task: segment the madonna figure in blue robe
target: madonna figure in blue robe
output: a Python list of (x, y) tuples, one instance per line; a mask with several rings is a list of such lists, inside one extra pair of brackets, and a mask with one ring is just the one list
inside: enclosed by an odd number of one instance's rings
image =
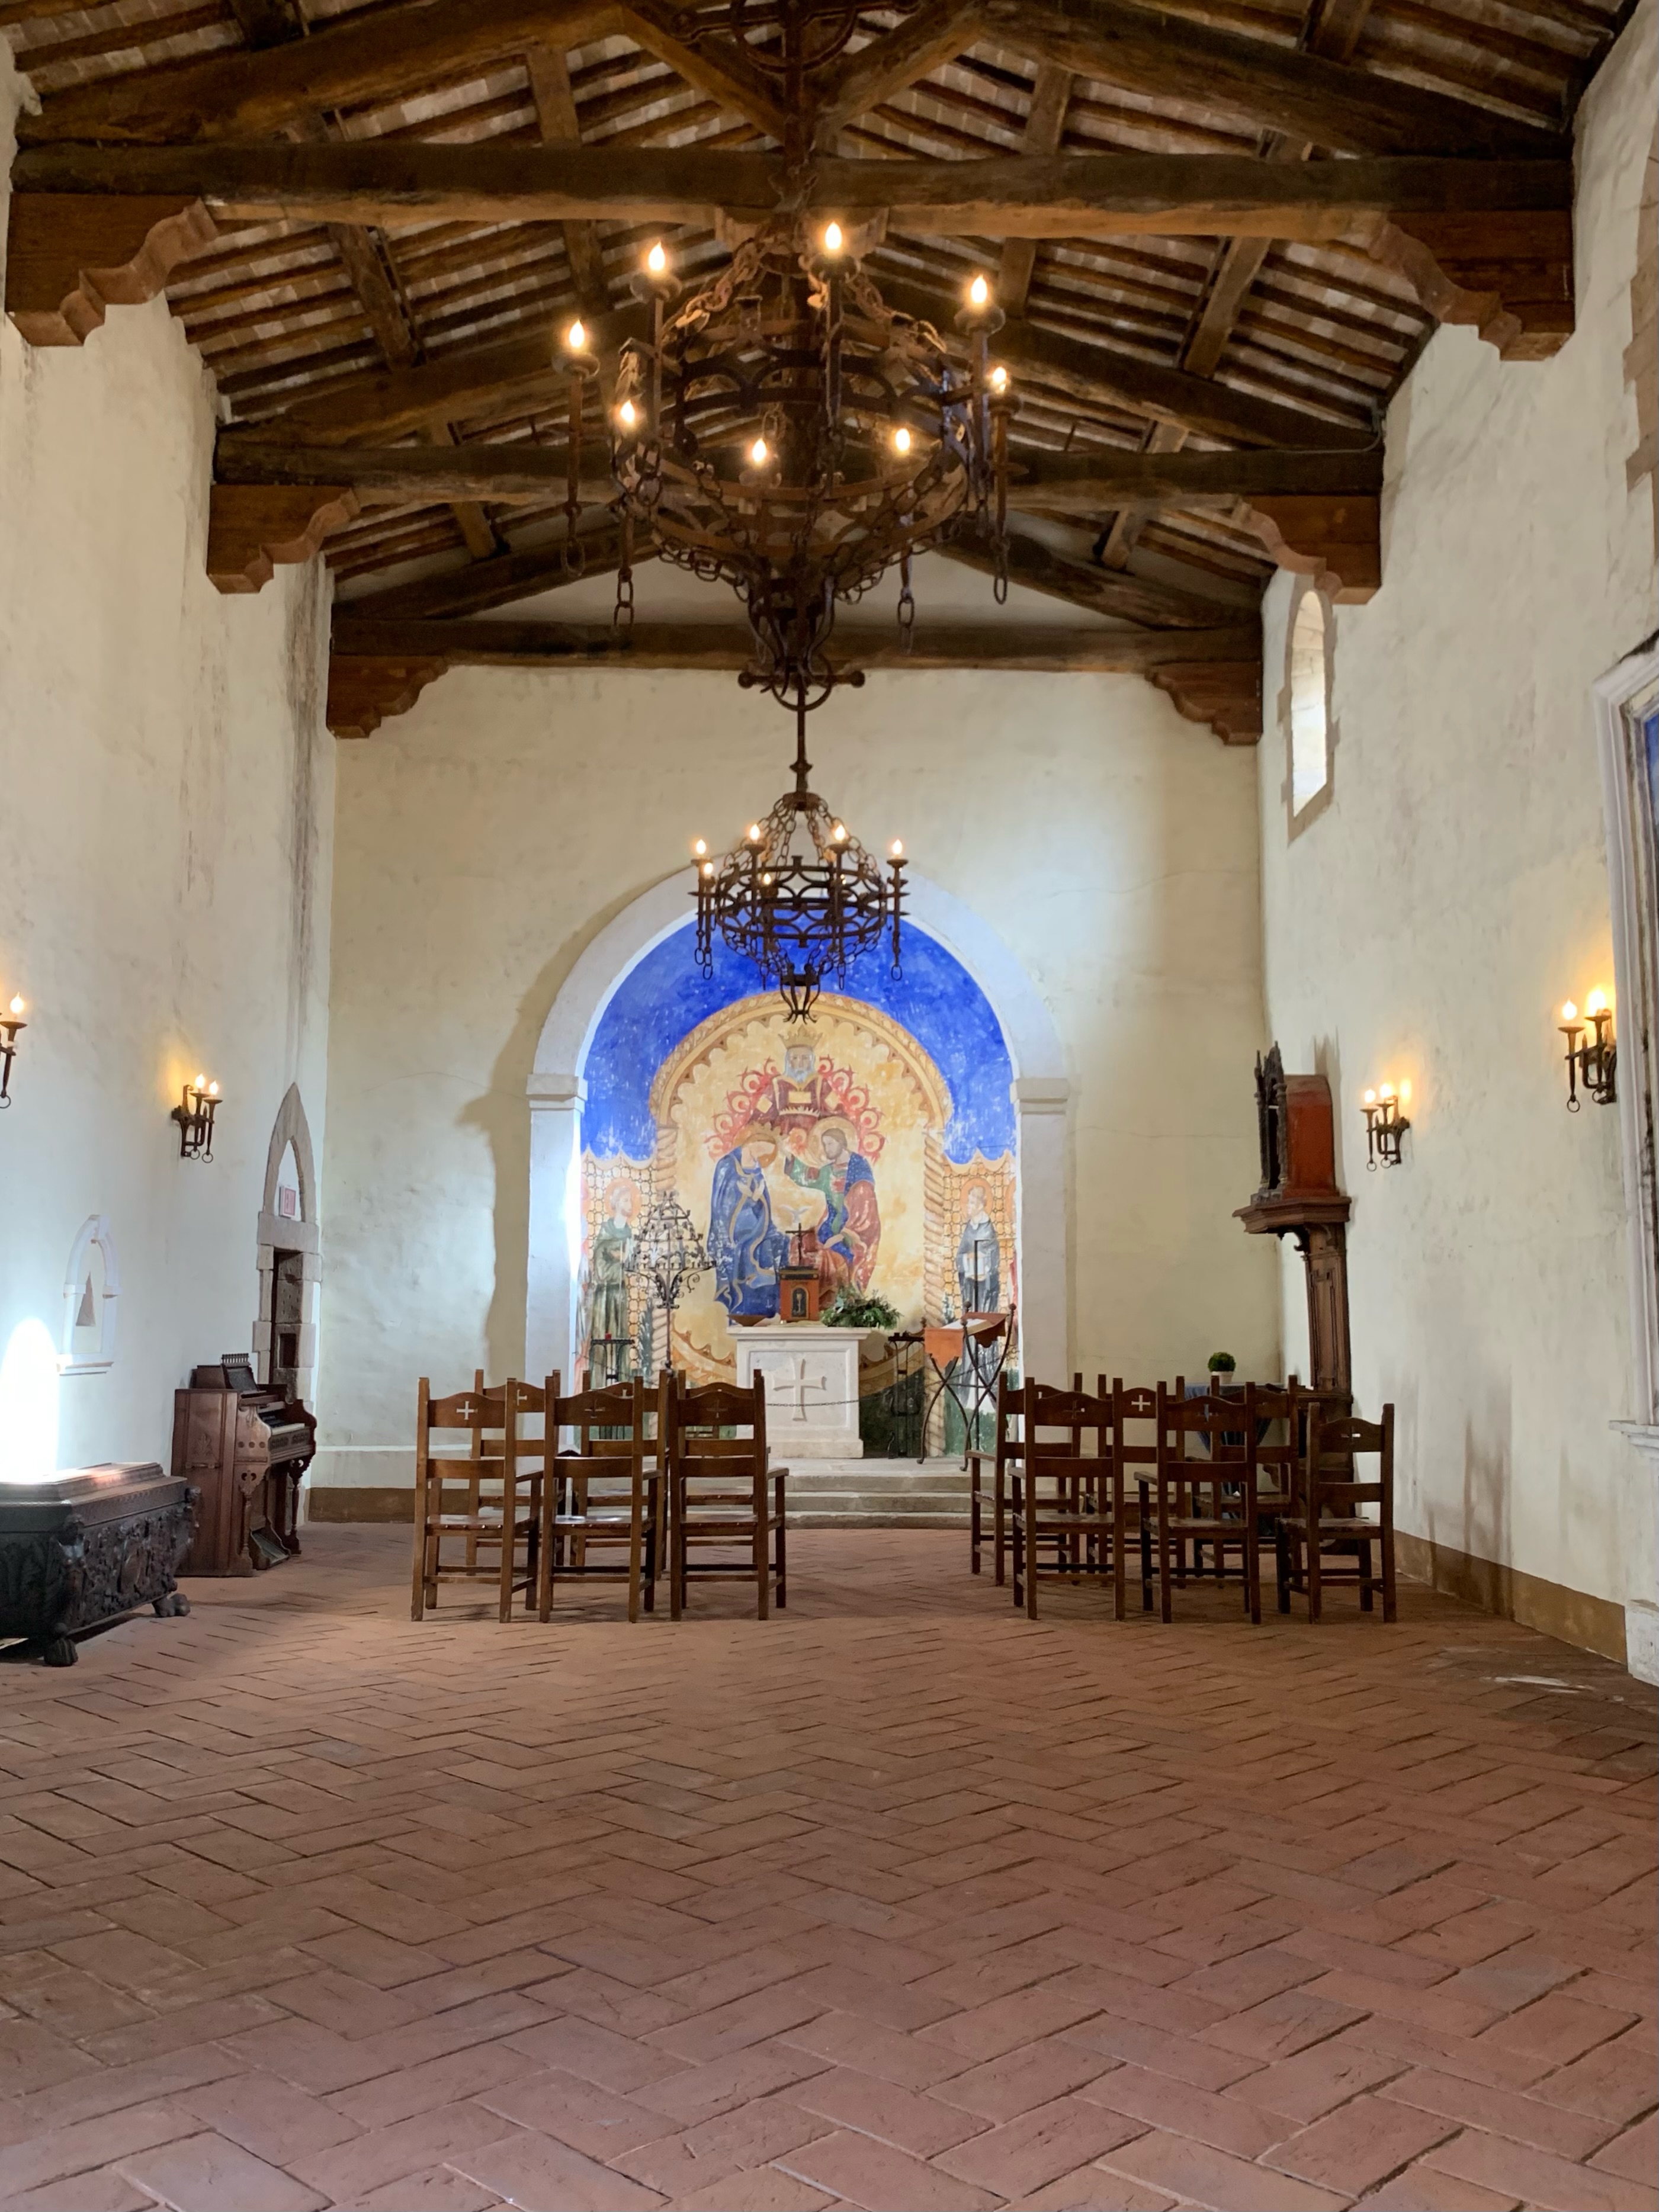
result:
[(771, 1131), (751, 1127), (739, 1145), (717, 1162), (712, 1186), (708, 1248), (716, 1278), (716, 1297), (732, 1318), (775, 1319), (779, 1305), (779, 1270), (787, 1257), (787, 1238), (775, 1224), (764, 1171), (780, 1149)]

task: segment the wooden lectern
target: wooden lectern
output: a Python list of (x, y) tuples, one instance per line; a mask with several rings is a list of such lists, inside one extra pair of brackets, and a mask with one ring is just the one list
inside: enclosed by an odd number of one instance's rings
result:
[(1249, 1232), (1294, 1236), (1305, 1262), (1312, 1389), (1351, 1396), (1352, 1379), (1346, 1236), (1352, 1200), (1335, 1185), (1333, 1105), (1328, 1085), (1323, 1075), (1285, 1075), (1279, 1048), (1275, 1042), (1264, 1060), (1258, 1055), (1255, 1073), (1261, 1165), (1261, 1188), (1237, 1214)]

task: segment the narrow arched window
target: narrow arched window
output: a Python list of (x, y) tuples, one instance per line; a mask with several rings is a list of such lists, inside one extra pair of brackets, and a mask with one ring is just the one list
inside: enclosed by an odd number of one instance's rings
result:
[(1306, 590), (1297, 603), (1291, 635), (1289, 659), (1291, 815), (1298, 816), (1328, 787), (1330, 777), (1329, 666), (1332, 636), (1326, 600), (1316, 591)]

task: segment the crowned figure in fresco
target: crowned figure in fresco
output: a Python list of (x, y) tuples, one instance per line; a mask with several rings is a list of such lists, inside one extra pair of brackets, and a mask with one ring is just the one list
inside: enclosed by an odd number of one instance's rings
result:
[(629, 1270), (633, 1261), (638, 1194), (631, 1180), (617, 1179), (605, 1192), (605, 1216), (594, 1228), (589, 1256), (586, 1292), (588, 1373), (596, 1388), (628, 1378), (632, 1373), (632, 1334), (629, 1321)]
[(738, 1142), (715, 1165), (711, 1194), (708, 1250), (714, 1272), (716, 1297), (732, 1320), (775, 1319), (779, 1304), (779, 1272), (787, 1255), (787, 1238), (775, 1224), (766, 1170), (777, 1160), (780, 1148), (776, 1133), (764, 1123), (750, 1122)]
[(810, 1131), (833, 1107), (814, 1044), (796, 1040), (784, 1045), (782, 1073), (772, 1075), (759, 1099), (759, 1110), (786, 1141), (797, 1131)]
[(796, 1132), (792, 1135), (786, 1171), (793, 1182), (818, 1193), (824, 1200), (824, 1214), (817, 1227), (819, 1271), (829, 1293), (848, 1283), (868, 1289), (882, 1233), (876, 1185), (871, 1163), (857, 1148), (857, 1133), (850, 1121), (836, 1115), (818, 1119), (809, 1132)]

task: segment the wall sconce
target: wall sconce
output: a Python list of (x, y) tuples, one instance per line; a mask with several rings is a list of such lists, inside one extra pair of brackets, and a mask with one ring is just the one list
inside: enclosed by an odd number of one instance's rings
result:
[(9, 1088), (16, 1048), (17, 1035), (27, 1024), (21, 1018), (25, 1010), (25, 1000), (20, 996), (14, 996), (4, 1012), (0, 1012), (0, 1109), (9, 1108), (10, 1102)]
[(1402, 1103), (1410, 1097), (1410, 1085), (1402, 1083), (1397, 1095), (1395, 1087), (1386, 1083), (1364, 1092), (1363, 1106), (1367, 1128), (1368, 1171), (1373, 1171), (1380, 1165), (1389, 1167), (1402, 1164), (1401, 1140), (1412, 1124), (1401, 1110)]
[(216, 1114), (222, 1101), (219, 1084), (198, 1073), (192, 1083), (185, 1084), (179, 1105), (173, 1109), (171, 1116), (180, 1127), (180, 1157), (184, 1159), (198, 1158), (204, 1162), (211, 1161)]
[[(1580, 1110), (1579, 1088), (1596, 1103), (1607, 1105), (1616, 1101), (1616, 1042), (1613, 1034), (1613, 1010), (1604, 992), (1597, 988), (1587, 999), (1583, 1019), (1572, 1001), (1563, 1004), (1560, 1030), (1566, 1041), (1565, 1057), (1568, 1083), (1568, 1111)], [(1585, 1036), (1586, 1021), (1589, 1026), (1589, 1036)]]

